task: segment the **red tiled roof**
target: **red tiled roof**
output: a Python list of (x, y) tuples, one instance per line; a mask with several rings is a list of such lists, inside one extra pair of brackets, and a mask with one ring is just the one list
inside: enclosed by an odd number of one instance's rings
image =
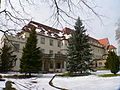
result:
[(65, 27), (62, 31), (63, 33), (68, 35), (72, 33), (74, 31), (72, 29)]
[(106, 38), (98, 40), (102, 45), (107, 46), (108, 38)]
[[(17, 34), (20, 34), (24, 31), (28, 32), (33, 28), (37, 28), (35, 29), (40, 28), (42, 30), (36, 34), (39, 34), (43, 36), (54, 38), (56, 39), (61, 38), (62, 38), (62, 37), (58, 35), (61, 31), (62, 34), (62, 31), (48, 26), (38, 23), (38, 22), (31, 21), (21, 29), (23, 30), (23, 31)], [(44, 34), (41, 33), (45, 33), (43, 32), (47, 31), (48, 36), (47, 36)], [(51, 34), (55, 35), (53, 36), (55, 37), (51, 37)]]
[(30, 21), (29, 24), (23, 27), (22, 30), (29, 31), (29, 28), (35, 27), (38, 28), (43, 28), (47, 31), (57, 33), (61, 32), (61, 30), (56, 29), (42, 24), (32, 21)]
[[(41, 29), (44, 34), (44, 30), (49, 32), (48, 33), (48, 34), (53, 33), (54, 33), (55, 38), (61, 38), (65, 39), (65, 36), (63, 36), (59, 37), (58, 33), (62, 32), (63, 34), (67, 34), (68, 35), (74, 32), (75, 31), (69, 28), (65, 27), (62, 31), (48, 26), (38, 23), (38, 22), (31, 21), (28, 23), (29, 24), (25, 26), (21, 29), (28, 32), (29, 32), (30, 28), (34, 28), (33, 27), (37, 28), (41, 28)], [(100, 43), (101, 45), (106, 46), (107, 44), (108, 39), (107, 38), (98, 40), (89, 36), (87, 37), (95, 41), (96, 42)], [(38, 32), (38, 34), (39, 34), (39, 33)], [(41, 33), (41, 35), (42, 35), (42, 34)]]
[(116, 49), (116, 47), (112, 45), (111, 45), (107, 48), (110, 49)]

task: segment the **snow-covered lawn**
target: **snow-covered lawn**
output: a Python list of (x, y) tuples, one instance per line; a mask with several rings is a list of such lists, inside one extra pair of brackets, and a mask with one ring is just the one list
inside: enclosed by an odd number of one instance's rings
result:
[[(58, 76), (53, 80), (53, 84), (59, 87), (65, 88), (71, 90), (118, 90), (118, 89), (120, 86), (120, 76), (112, 77), (98, 77), (97, 75), (102, 74), (108, 74), (111, 72), (106, 70), (102, 70), (100, 71), (94, 72), (94, 74), (97, 74), (95, 75), (84, 76), (76, 77), (58, 77)], [(54, 88), (49, 85), (49, 82), (52, 77), (55, 74), (42, 74), (44, 75), (36, 78), (24, 79), (7, 79), (5, 80), (10, 80), (15, 82), (15, 85), (12, 86), (16, 88), (19, 90), (30, 90), (31, 87), (31, 90), (58, 90)], [(0, 87), (5, 87), (4, 82), (0, 81)], [(31, 83), (31, 81), (37, 81), (37, 83)], [(24, 85), (26, 87), (23, 87)], [(19, 85), (20, 83), (21, 85)], [(22, 84), (23, 86), (21, 86)]]

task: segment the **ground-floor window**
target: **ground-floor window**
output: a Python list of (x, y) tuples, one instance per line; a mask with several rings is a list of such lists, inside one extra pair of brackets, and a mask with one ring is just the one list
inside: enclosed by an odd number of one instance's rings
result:
[(53, 69), (53, 64), (54, 63), (50, 62), (50, 69)]
[(99, 62), (99, 65), (102, 65), (102, 62)]
[(60, 69), (61, 63), (56, 63), (56, 69)]

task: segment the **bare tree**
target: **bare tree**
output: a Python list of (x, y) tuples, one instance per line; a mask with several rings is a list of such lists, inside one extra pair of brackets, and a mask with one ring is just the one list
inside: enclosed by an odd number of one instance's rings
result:
[(120, 19), (118, 19), (116, 32), (116, 39), (118, 42), (118, 46), (119, 48), (118, 52), (120, 55)]
[[(0, 31), (6, 33), (11, 33), (9, 32), (14, 31), (15, 33), (16, 29), (14, 28), (10, 29), (10, 27), (16, 26), (17, 27), (21, 25), (25, 24), (26, 21), (30, 21), (31, 19), (30, 17), (26, 19), (25, 17), (24, 19), (24, 14), (25, 14), (29, 15), (28, 14), (25, 7), (28, 5), (35, 5), (36, 2), (42, 3), (43, 2), (50, 7), (52, 13), (49, 19), (52, 19), (54, 21), (53, 24), (53, 25), (57, 24), (62, 25), (61, 21), (62, 22), (64, 22), (70, 24), (68, 21), (68, 19), (74, 20), (78, 17), (80, 13), (84, 13), (87, 14), (87, 10), (85, 9), (87, 9), (93, 14), (97, 17), (98, 17), (99, 20), (101, 20), (101, 14), (100, 16), (97, 12), (96, 13), (94, 9), (97, 7), (94, 0), (2, 0), (5, 1), (1, 4), (4, 4), (4, 8), (1, 7), (0, 12), (0, 29), (1, 29)], [(17, 5), (13, 2), (16, 1), (17, 3)], [(9, 25), (13, 24), (12, 25), (12, 26)], [(19, 6), (19, 10), (18, 8)]]
[(119, 19), (117, 24), (116, 35), (116, 41), (117, 39), (119, 44), (120, 42), (120, 19)]

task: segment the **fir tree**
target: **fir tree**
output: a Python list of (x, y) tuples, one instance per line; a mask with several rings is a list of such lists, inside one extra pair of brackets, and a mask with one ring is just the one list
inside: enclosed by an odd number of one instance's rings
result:
[(92, 60), (90, 59), (92, 59), (91, 48), (89, 42), (88, 44), (89, 38), (88, 40), (88, 35), (86, 35), (85, 31), (86, 33), (86, 31), (80, 19), (81, 18), (78, 18), (76, 23), (75, 24), (74, 29), (75, 27), (75, 31), (73, 31), (72, 35), (71, 33), (71, 38), (69, 39), (68, 46), (68, 59), (67, 66), (67, 70), (72, 73), (80, 72), (81, 73), (85, 73), (89, 70), (93, 70), (91, 68), (92, 64)]
[(119, 58), (116, 54), (115, 52), (111, 51), (109, 51), (108, 57), (106, 61), (107, 65), (108, 63), (108, 68), (110, 69), (111, 73), (115, 74), (120, 71), (119, 70), (120, 63)]
[(7, 72), (11, 70), (15, 65), (17, 59), (15, 54), (14, 56), (13, 53), (13, 52), (11, 47), (5, 44), (4, 45), (2, 48), (2, 50), (0, 62), (0, 72)]
[(22, 57), (20, 61), (21, 61), (20, 65), (20, 69), (21, 73), (25, 73), (26, 76), (27, 72), (31, 77), (31, 73), (36, 73), (40, 71), (41, 71), (42, 66), (42, 62), (41, 57), (42, 59), (42, 54), (40, 50), (39, 51), (39, 47), (37, 47), (37, 38), (35, 28), (32, 28), (32, 29), (26, 43), (25, 47), (23, 49)]

